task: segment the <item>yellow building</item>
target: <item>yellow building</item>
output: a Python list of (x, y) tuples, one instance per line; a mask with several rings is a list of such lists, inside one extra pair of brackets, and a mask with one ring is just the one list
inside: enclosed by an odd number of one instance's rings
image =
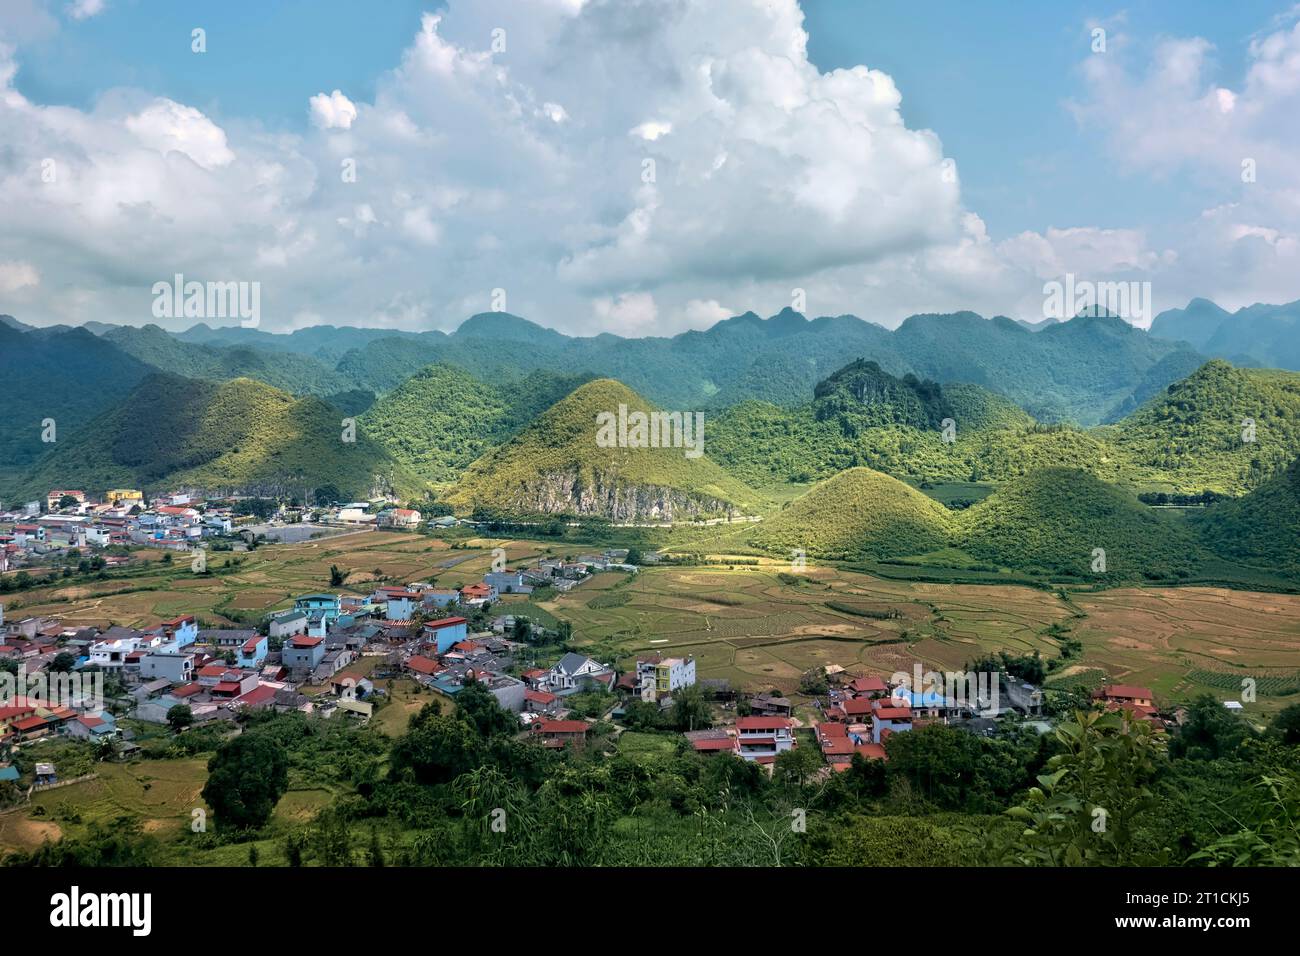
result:
[(105, 492), (105, 500), (112, 504), (125, 503), (129, 505), (138, 504), (143, 504), (143, 495), (141, 491), (132, 489), (114, 489)]

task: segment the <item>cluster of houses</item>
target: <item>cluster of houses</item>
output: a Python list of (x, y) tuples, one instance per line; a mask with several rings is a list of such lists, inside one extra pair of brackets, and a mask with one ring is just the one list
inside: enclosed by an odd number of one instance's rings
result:
[[(58, 619), (29, 617), (6, 624), (0, 605), (0, 659), (13, 660), (28, 677), (47, 672), (60, 654), (71, 658), (71, 672), (101, 673), (126, 691), (113, 707), (143, 722), (162, 723), (182, 704), (194, 724), (234, 720), (242, 711), (263, 709), (371, 716), (375, 689), (372, 680), (341, 675), (344, 669), (365, 656), (379, 657), (372, 674), (405, 675), (452, 700), (472, 681), (487, 689), (505, 710), (514, 713), (547, 746), (585, 742), (591, 724), (569, 719), (565, 699), (589, 690), (614, 691), (618, 675), (612, 667), (570, 652), (548, 668), (533, 667), (531, 646), (517, 639), (521, 630), (512, 614), (499, 614), (482, 630), (470, 634), (468, 612), (539, 583), (577, 583), (598, 567), (614, 566), (626, 554), (606, 553), (581, 561), (542, 560), (526, 570), (493, 572), (456, 590), (423, 583), (376, 587), (366, 594), (314, 593), (297, 596), (292, 608), (269, 615), (263, 628), (202, 629), (195, 616), (185, 615), (148, 627), (65, 627)], [(38, 702), (10, 701), (0, 724), (0, 745), (20, 744), (54, 734), (121, 739), (115, 720), (108, 711), (40, 706)], [(656, 659), (638, 670), (637, 687), (643, 699), (668, 701), (670, 691), (694, 682), (694, 661)], [(56, 505), (72, 493), (50, 492)], [(537, 626), (526, 623), (526, 637)]]
[[(835, 667), (828, 675), (832, 682), (824, 699), (814, 701), (823, 718), (812, 726), (812, 737), (831, 770), (847, 770), (856, 754), (868, 759), (887, 760), (884, 743), (893, 735), (937, 722), (957, 726), (978, 734), (992, 733), (999, 719), (1013, 713), (1028, 719), (1045, 732), (1049, 725), (1038, 719), (1042, 712), (1041, 694), (1034, 688), (999, 674), (999, 696), (983, 702), (960, 701), (929, 689), (913, 689), (908, 682), (890, 683), (877, 676), (852, 676)], [(759, 693), (749, 699), (748, 715), (737, 718), (733, 726), (685, 733), (694, 750), (705, 754), (728, 753), (766, 765), (774, 763), (780, 754), (797, 746), (796, 730), (800, 727), (789, 699), (773, 693)]]
[(206, 537), (229, 534), (240, 519), (230, 507), (207, 505), (200, 511), (186, 494), (162, 495), (149, 503), (138, 489), (109, 489), (96, 501), (81, 490), (52, 489), (44, 502), (32, 501), (17, 510), (0, 511), (0, 572), (33, 563), (64, 550), (147, 545), (185, 549)]
[[(147, 497), (140, 489), (108, 489), (96, 498), (79, 489), (50, 489), (44, 501), (33, 500), (17, 508), (0, 509), (0, 572), (39, 563), (42, 559), (68, 549), (145, 546), (183, 550), (198, 547), (204, 539), (235, 534), (243, 524), (256, 523), (257, 517), (240, 513), (233, 500), (210, 501), (197, 494), (178, 492)], [(266, 520), (285, 523), (318, 522), (325, 525), (366, 526), (395, 529), (414, 529), (422, 524), (421, 512), (381, 501), (348, 503), (311, 509), (281, 505)], [(461, 523), (458, 518), (446, 517), (430, 520), (429, 525), (449, 526)]]

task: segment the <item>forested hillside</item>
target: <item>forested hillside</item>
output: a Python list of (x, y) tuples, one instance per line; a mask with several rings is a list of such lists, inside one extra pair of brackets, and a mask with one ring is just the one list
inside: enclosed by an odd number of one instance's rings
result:
[(315, 488), (332, 485), (346, 496), (364, 496), (387, 489), (409, 498), (421, 494), (424, 485), (359, 428), (354, 441), (345, 440), (341, 413), (316, 397), (296, 398), (262, 383), (242, 378), (219, 384), (157, 373), (144, 380), (129, 395), (82, 428), (67, 435), (24, 479), (22, 493), (33, 497), (57, 486), (94, 489), (130, 486), (152, 491), (194, 486), (212, 493), (311, 495)]

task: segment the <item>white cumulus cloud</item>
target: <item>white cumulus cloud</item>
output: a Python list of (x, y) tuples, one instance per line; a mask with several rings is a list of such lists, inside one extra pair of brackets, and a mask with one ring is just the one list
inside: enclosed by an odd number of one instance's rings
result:
[(319, 93), (311, 97), (309, 101), (313, 122), (322, 129), (349, 129), (357, 117), (357, 108), (340, 90), (336, 89), (330, 94)]

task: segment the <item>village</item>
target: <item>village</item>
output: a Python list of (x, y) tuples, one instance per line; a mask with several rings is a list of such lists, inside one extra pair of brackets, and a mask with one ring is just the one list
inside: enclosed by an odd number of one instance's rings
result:
[[(296, 712), (365, 723), (385, 703), (394, 680), (406, 680), (433, 697), (450, 701), (475, 682), (518, 720), (520, 735), (549, 748), (584, 748), (633, 726), (669, 727), (676, 697), (696, 701), (690, 727), (674, 728), (689, 749), (706, 756), (729, 754), (771, 770), (781, 756), (802, 744), (819, 750), (824, 772), (844, 771), (857, 758), (886, 761), (889, 736), (938, 722), (989, 737), (1005, 719), (1025, 723), (1044, 734), (1052, 728), (1039, 688), (998, 671), (981, 695), (918, 686), (909, 677), (850, 673), (838, 665), (823, 666), (800, 710), (777, 690), (749, 692), (699, 674), (692, 656), (639, 655), (625, 667), (586, 656), (564, 635), (495, 608), (503, 595), (524, 595), (541, 586), (567, 592), (600, 571), (638, 572), (622, 548), (565, 559), (546, 557), (512, 568), (497, 563), (481, 579), (453, 589), (422, 582), (300, 594), (291, 607), (268, 614), (256, 627), (204, 628), (194, 614), (184, 614), (149, 627), (76, 627), (49, 616), (6, 620), (0, 603), (0, 658), (10, 690), (0, 696), (0, 782), (20, 783), (14, 752), (48, 738), (78, 738), (97, 747), (100, 758), (129, 759), (139, 754), (132, 725), (166, 726), (177, 732), (211, 724), (237, 732), (241, 716), (254, 711)], [(117, 489), (93, 505), (82, 491), (52, 490), (43, 515), (10, 515), (12, 531), (0, 536), (9, 561), (37, 558), (58, 549), (112, 547), (122, 552), (163, 543), (199, 554), (251, 517), (174, 494), (148, 505), (139, 491)], [(418, 511), (357, 503), (313, 512), (277, 510), (277, 520), (312, 518), (322, 527), (358, 525), (410, 529), (422, 524)], [(1103, 704), (1164, 727), (1149, 688), (1106, 685), (1092, 695)], [(59, 784), (58, 768), (42, 761), (22, 784), (35, 789)]]

